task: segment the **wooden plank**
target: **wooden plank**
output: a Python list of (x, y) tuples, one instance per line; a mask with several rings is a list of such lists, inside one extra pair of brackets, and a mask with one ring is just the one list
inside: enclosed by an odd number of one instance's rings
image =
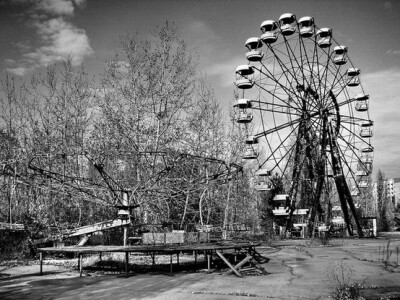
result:
[[(260, 263), (262, 257), (255, 249), (251, 249), (251, 247), (248, 252), (252, 254), (246, 254), (249, 256), (253, 257), (252, 263), (258, 270), (264, 274), (268, 274), (268, 272), (262, 267)], [(244, 250), (243, 248), (242, 250)]]
[[(238, 270), (239, 269), (245, 264), (249, 261), (253, 259), (253, 257), (249, 255), (244, 258), (244, 259), (234, 266), (234, 269)], [(230, 269), (226, 274), (228, 275), (233, 273), (232, 269), (231, 271)]]
[(102, 245), (96, 246), (67, 246), (59, 248), (52, 247), (44, 248), (38, 248), (38, 251), (52, 253), (65, 253), (69, 252), (74, 253), (89, 253), (112, 252), (161, 252), (168, 253), (172, 252), (183, 251), (198, 251), (221, 250), (226, 250), (238, 248), (246, 248), (250, 246), (254, 248), (254, 244), (244, 243), (215, 243), (213, 244), (202, 244), (174, 245), (148, 245), (126, 246), (106, 246)]
[(99, 231), (122, 226), (130, 225), (130, 221), (128, 220), (114, 219), (116, 220), (113, 220), (102, 222), (97, 223), (92, 225), (84, 226), (78, 228), (73, 232), (66, 235), (69, 237), (77, 236), (85, 234), (93, 233)]
[(224, 261), (227, 266), (228, 264), (228, 266), (238, 277), (242, 277), (242, 276), (230, 263), (223, 255), (220, 251), (216, 250), (217, 255)]

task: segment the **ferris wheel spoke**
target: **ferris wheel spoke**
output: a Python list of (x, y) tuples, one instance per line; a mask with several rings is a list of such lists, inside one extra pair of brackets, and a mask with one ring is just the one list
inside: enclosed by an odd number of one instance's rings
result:
[[(259, 68), (255, 67), (254, 68), (269, 79), (276, 83), (282, 90), (285, 94), (285, 100), (281, 97), (277, 97), (276, 94), (270, 91), (263, 86), (256, 82), (254, 83), (266, 92), (271, 95), (276, 99), (278, 99), (289, 106), (294, 109), (301, 109), (298, 107), (294, 107), (289, 104), (287, 98), (289, 97), (296, 96), (290, 89), (280, 82), (279, 77), (277, 79), (277, 74), (273, 74), (269, 71), (267, 67), (261, 63), (261, 64), (263, 68)], [(266, 72), (262, 71), (266, 69)], [(285, 73), (281, 74), (283, 76), (284, 74)]]
[[(343, 129), (347, 131), (350, 135), (351, 134), (354, 139), (358, 138), (356, 139), (364, 144), (370, 147), (372, 147), (369, 141), (368, 141), (364, 138), (358, 134), (356, 134), (348, 129), (347, 127), (343, 127)], [(350, 147), (352, 147), (359, 150), (353, 143), (348, 143)], [(340, 135), (341, 137), (343, 136), (341, 135)], [(345, 141), (344, 138), (343, 141)]]
[(261, 101), (251, 100), (252, 104), (253, 103), (259, 104), (258, 109), (258, 110), (263, 111), (265, 111), (273, 113), (282, 113), (287, 115), (288, 114), (300, 117), (302, 115), (299, 113), (292, 113), (287, 110), (292, 107), (289, 107), (291, 106), (277, 104), (275, 103), (265, 102)]
[[(294, 73), (292, 73), (291, 69), (287, 67), (283, 61), (281, 60), (280, 56), (278, 56), (276, 55), (274, 50), (271, 45), (267, 45), (269, 49), (275, 56), (275, 58), (279, 65), (284, 75), (287, 82), (290, 82), (288, 75), (292, 76), (290, 77), (296, 80), (296, 84), (299, 85), (300, 83), (298, 82)], [(289, 91), (286, 87), (286, 91), (287, 89), (289, 97), (292, 92), (293, 94), (293, 91)]]
[[(302, 72), (301, 77), (303, 80), (304, 76), (303, 70), (302, 68), (302, 64), (299, 64), (298, 58), (297, 58), (294, 50), (287, 40), (286, 37), (284, 37), (286, 49), (288, 54), (288, 57), (290, 64), (292, 70), (296, 70), (300, 69), (301, 73)], [(302, 80), (301, 84), (298, 80), (298, 77), (294, 74), (292, 74), (293, 78), (296, 82), (295, 81), (296, 85), (295, 86), (297, 86), (304, 83)], [(299, 47), (299, 46), (296, 42), (296, 45), (294, 45), (295, 48)], [(300, 58), (302, 62), (302, 57), (300, 53)], [(294, 66), (294, 63), (296, 63), (296, 66)], [(292, 85), (293, 88), (294, 85)]]
[[(348, 160), (344, 159), (342, 159), (341, 162), (347, 167), (348, 173), (348, 174), (342, 174), (347, 176), (350, 174), (353, 180), (355, 181), (355, 173)], [(349, 156), (343, 152), (341, 148), (339, 146), (338, 151), (340, 152), (340, 156), (344, 158), (346, 157), (348, 158)], [(342, 166), (342, 172), (344, 173), (343, 168)]]
[[(273, 149), (269, 143), (268, 144), (271, 153), (264, 161), (261, 165), (263, 166), (265, 163), (275, 156), (277, 151), (278, 151), (282, 148), (285, 148), (284, 144), (289, 138), (293, 136), (294, 132), (296, 131), (298, 127), (294, 127), (287, 135), (283, 140), (281, 140), (280, 144), (276, 145), (274, 145), (275, 150)], [(287, 149), (285, 152), (290, 152), (290, 148), (291, 150), (292, 148), (291, 146), (288, 151)]]
[(284, 123), (275, 127), (259, 133), (254, 134), (255, 137), (258, 138), (263, 137), (261, 136), (266, 136), (270, 134), (286, 128), (294, 125), (301, 122), (303, 120), (302, 118), (298, 118), (289, 122)]

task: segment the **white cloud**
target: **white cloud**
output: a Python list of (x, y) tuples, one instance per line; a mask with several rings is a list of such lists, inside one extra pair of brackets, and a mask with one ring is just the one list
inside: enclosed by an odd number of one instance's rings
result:
[(18, 67), (14, 68), (7, 68), (7, 72), (11, 74), (13, 74), (19, 76), (23, 76), (31, 70), (30, 68), (22, 67)]
[(76, 65), (80, 64), (85, 56), (91, 55), (93, 51), (89, 44), (89, 40), (84, 30), (78, 28), (61, 18), (53, 19), (43, 22), (39, 22), (36, 24), (38, 33), (45, 44), (39, 48), (34, 52), (23, 55), (41, 64), (46, 64), (60, 59), (60, 56), (71, 55), (73, 64)]
[(221, 61), (219, 63), (208, 66), (205, 70), (207, 77), (213, 77), (217, 80), (219, 85), (223, 87), (234, 87), (235, 77), (235, 71), (238, 65), (246, 64), (245, 58), (244, 60), (242, 55), (241, 56), (233, 57), (229, 60)]
[(74, 9), (74, 7), (72, 1), (68, 0), (42, 0), (36, 2), (35, 8), (40, 11), (43, 11), (47, 13), (58, 15), (73, 15)]
[(388, 55), (399, 55), (400, 54), (400, 50), (395, 50), (389, 49), (387, 52)]
[(22, 54), (20, 59), (13, 62), (10, 60), (7, 62), (9, 66), (8, 71), (13, 74), (22, 76), (31, 70), (59, 61), (66, 56), (71, 57), (73, 66), (76, 66), (82, 63), (85, 57), (93, 54), (93, 50), (90, 45), (89, 39), (84, 29), (78, 28), (65, 18), (73, 16), (74, 10), (74, 5), (81, 6), (85, 4), (86, 0), (46, 0), (34, 1), (28, 0), (23, 2), (33, 4), (28, 10), (37, 17), (29, 23), (36, 31), (40, 44), (36, 49), (32, 49), (32, 45), (16, 45), (20, 50)]

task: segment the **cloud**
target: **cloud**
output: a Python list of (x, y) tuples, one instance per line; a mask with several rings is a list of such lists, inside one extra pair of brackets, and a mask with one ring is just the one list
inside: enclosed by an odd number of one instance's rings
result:
[(393, 7), (393, 5), (391, 1), (385, 1), (383, 5), (384, 9), (387, 10), (391, 10)]
[(213, 77), (217, 80), (219, 85), (223, 87), (231, 87), (233, 88), (235, 80), (235, 71), (238, 65), (242, 65), (247, 63), (243, 56), (236, 56), (238, 57), (233, 57), (229, 60), (221, 61), (219, 63), (208, 66), (205, 72), (208, 77)]
[(40, 11), (43, 11), (47, 13), (58, 15), (73, 15), (74, 9), (74, 7), (72, 1), (66, 0), (41, 0), (36, 3), (35, 8)]
[(389, 55), (399, 55), (400, 54), (400, 50), (395, 50), (389, 49), (386, 53)]
[(23, 56), (42, 65), (50, 63), (59, 60), (61, 56), (71, 55), (73, 65), (78, 65), (82, 62), (84, 57), (92, 54), (93, 52), (92, 48), (90, 47), (89, 40), (84, 30), (78, 28), (61, 18), (51, 19), (47, 21), (37, 23), (37, 32), (41, 38), (44, 44), (34, 52), (28, 53)]
[(186, 33), (190, 35), (191, 36), (196, 36), (196, 38), (191, 45), (195, 48), (201, 47), (202, 48), (207, 48), (214, 42), (218, 40), (218, 36), (212, 28), (204, 22), (198, 20), (194, 20), (187, 26)]
[(8, 72), (17, 75), (22, 76), (31, 70), (51, 64), (61, 60), (67, 56), (71, 57), (72, 63), (75, 67), (82, 63), (85, 57), (93, 54), (93, 49), (91, 48), (89, 39), (84, 29), (76, 28), (67, 18), (72, 16), (74, 12), (74, 6), (83, 6), (86, 1), (82, 0), (44, 0), (36, 1), (28, 0), (24, 1), (20, 0), (15, 0), (20, 3), (30, 4), (28, 10), (34, 18), (28, 22), (28, 25), (34, 28), (38, 37), (39, 45), (32, 49), (32, 45), (15, 45), (22, 53), (21, 58), (13, 62), (8, 59)]
[(7, 68), (7, 72), (11, 74), (19, 76), (23, 76), (31, 70), (31, 68), (23, 67), (16, 67), (14, 68)]

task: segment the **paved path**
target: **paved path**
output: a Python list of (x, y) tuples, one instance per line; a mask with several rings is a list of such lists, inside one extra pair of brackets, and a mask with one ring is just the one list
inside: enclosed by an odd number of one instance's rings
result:
[[(132, 276), (128, 278), (112, 275), (95, 277), (87, 276), (80, 278), (78, 272), (74, 272), (58, 267), (45, 266), (45, 276), (37, 276), (39, 266), (21, 267), (0, 271), (0, 295), (0, 299), (102, 299), (110, 300), (117, 299), (171, 299), (175, 300), (248, 299), (329, 299), (333, 282), (329, 279), (334, 272), (332, 268), (341, 271), (340, 264), (353, 270), (350, 281), (356, 281), (366, 286), (375, 286), (379, 288), (361, 290), (368, 299), (379, 299), (384, 296), (388, 296), (400, 298), (400, 268), (385, 269), (384, 263), (377, 261), (387, 243), (384, 238), (374, 240), (342, 240), (335, 241), (335, 247), (303, 247), (304, 240), (278, 242), (280, 250), (262, 249), (263, 254), (269, 257), (270, 261), (263, 266), (270, 274), (262, 276), (251, 276), (240, 278), (218, 274), (190, 273), (177, 273), (173, 276), (158, 274), (143, 274)], [(400, 240), (392, 240), (390, 246), (393, 252), (391, 256), (392, 262), (396, 263), (396, 247), (400, 248)], [(24, 270), (25, 274), (20, 274)], [(344, 274), (349, 275), (349, 271)]]

